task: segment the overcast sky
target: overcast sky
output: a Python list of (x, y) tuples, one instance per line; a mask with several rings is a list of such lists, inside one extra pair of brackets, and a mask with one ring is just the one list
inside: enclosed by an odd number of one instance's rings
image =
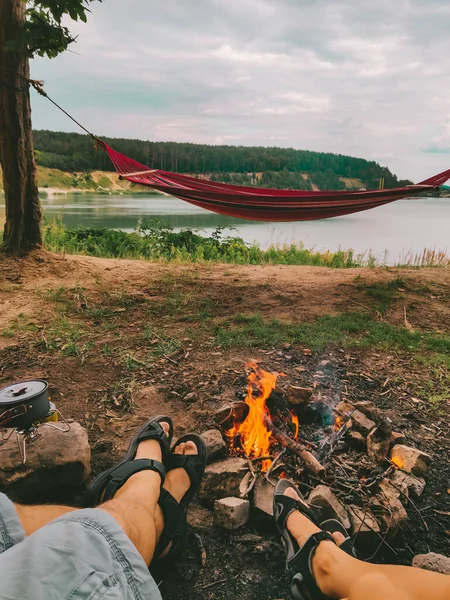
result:
[[(346, 154), (376, 160), (400, 176), (417, 181), (450, 167), (450, 0), (239, 0), (104, 0), (103, 4), (94, 3), (88, 23), (71, 26), (78, 39), (69, 52), (52, 61), (41, 59), (32, 60), (32, 76), (45, 80), (46, 91), (98, 135), (138, 138), (159, 141), (184, 141), (217, 144), (279, 146)], [(33, 127), (76, 132), (76, 127), (51, 104), (33, 94)]]

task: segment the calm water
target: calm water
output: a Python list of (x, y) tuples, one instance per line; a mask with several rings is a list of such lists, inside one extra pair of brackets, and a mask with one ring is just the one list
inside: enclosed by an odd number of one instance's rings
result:
[(157, 217), (169, 223), (175, 228), (187, 228), (202, 229), (206, 235), (219, 225), (235, 227), (239, 235), (247, 242), (257, 242), (263, 247), (272, 244), (287, 244), (293, 242), (302, 242), (308, 247), (313, 247), (319, 250), (336, 250), (340, 248), (352, 248), (358, 253), (370, 250), (380, 259), (388, 250), (388, 263), (394, 263), (410, 252), (419, 253), (425, 248), (450, 251), (450, 199), (413, 199), (399, 201), (386, 206), (348, 216), (316, 221), (292, 223), (265, 223), (245, 221), (208, 212), (177, 199), (165, 196), (81, 195), (58, 195), (51, 197), (43, 197), (42, 202), (46, 216), (51, 218), (61, 215), (64, 224), (71, 227), (83, 225), (101, 226), (129, 231), (133, 231), (140, 219)]

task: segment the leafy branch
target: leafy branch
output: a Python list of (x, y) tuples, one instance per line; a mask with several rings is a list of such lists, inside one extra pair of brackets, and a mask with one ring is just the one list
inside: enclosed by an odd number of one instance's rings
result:
[(30, 57), (37, 55), (44, 57), (53, 58), (67, 49), (69, 45), (75, 41), (76, 37), (72, 36), (68, 28), (63, 24), (63, 20), (68, 17), (74, 21), (86, 22), (90, 3), (95, 1), (102, 2), (102, 0), (33, 0), (28, 2), (25, 14), (25, 20), (19, 37), (9, 45), (10, 49), (17, 52), (26, 51)]

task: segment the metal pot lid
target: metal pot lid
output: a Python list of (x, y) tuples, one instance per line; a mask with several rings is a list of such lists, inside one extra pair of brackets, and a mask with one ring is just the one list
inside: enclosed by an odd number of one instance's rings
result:
[(5, 388), (0, 389), (0, 405), (19, 404), (32, 400), (44, 393), (48, 388), (48, 383), (44, 380), (33, 380), (16, 383)]

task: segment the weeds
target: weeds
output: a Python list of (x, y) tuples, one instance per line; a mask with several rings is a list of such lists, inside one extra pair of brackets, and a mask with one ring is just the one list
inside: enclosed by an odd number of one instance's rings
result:
[(367, 284), (366, 283), (356, 282), (356, 289), (364, 291), (367, 296), (372, 300), (377, 311), (383, 315), (388, 310), (392, 303), (400, 297), (398, 292), (405, 289), (407, 284), (406, 280), (403, 277), (399, 276), (389, 282), (378, 282)]
[(281, 343), (301, 343), (315, 350), (323, 350), (328, 344), (338, 344), (343, 347), (357, 346), (362, 347), (376, 347), (403, 350), (416, 353), (431, 351), (442, 356), (450, 355), (450, 335), (436, 335), (414, 332), (382, 322), (372, 320), (367, 313), (348, 312), (337, 316), (324, 315), (311, 323), (289, 323), (276, 320), (264, 320), (260, 315), (237, 315), (231, 323), (215, 327), (215, 342), (220, 346), (253, 346), (266, 345), (275, 346)]
[(135, 407), (135, 399), (136, 393), (139, 389), (139, 385), (135, 378), (129, 377), (115, 383), (110, 393), (103, 398), (103, 403), (110, 404), (127, 412), (133, 412)]

